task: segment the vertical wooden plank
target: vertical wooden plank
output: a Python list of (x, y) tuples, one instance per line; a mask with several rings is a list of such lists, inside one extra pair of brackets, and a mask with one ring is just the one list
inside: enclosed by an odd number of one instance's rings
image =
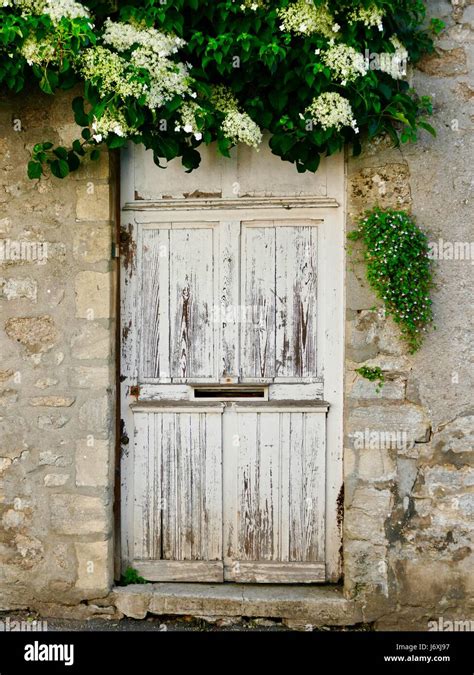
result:
[(240, 451), (241, 441), (239, 423), (239, 416), (233, 407), (226, 409), (223, 416), (222, 425), (223, 471), (223, 509), (224, 527), (223, 552), (225, 564), (230, 564), (239, 556), (239, 542), (240, 530), (239, 526), (240, 516), (240, 501), (239, 478)]
[(219, 303), (215, 309), (220, 327), (221, 337), (219, 341), (220, 348), (219, 377), (237, 377), (239, 373), (239, 347), (241, 319), (241, 312), (239, 301), (240, 267), (239, 259), (240, 239), (240, 232), (241, 226), (240, 221), (221, 221), (219, 229), (219, 265), (220, 269), (219, 290)]
[(179, 436), (177, 444), (178, 502), (178, 514), (177, 518), (178, 538), (178, 560), (190, 560), (192, 551), (191, 510), (193, 506), (191, 486), (191, 467), (192, 463), (191, 454), (191, 414), (182, 412), (177, 415), (177, 440)]
[(147, 229), (143, 231), (142, 252), (142, 266), (140, 271), (141, 283), (141, 295), (142, 299), (140, 317), (141, 335), (140, 346), (140, 376), (147, 378), (169, 378), (169, 304), (168, 300), (169, 278), (169, 229)]
[(303, 486), (303, 495), (304, 539), (303, 560), (308, 561), (315, 561), (324, 560), (325, 542), (325, 530), (324, 526), (325, 518), (325, 415), (308, 413), (304, 415), (303, 472), (301, 478)]
[(278, 530), (279, 532), (279, 549), (278, 554), (279, 560), (286, 562), (290, 560), (290, 455), (291, 439), (290, 414), (284, 412), (278, 413), (279, 421), (279, 473), (280, 489)]
[(237, 500), (239, 513), (238, 534), (238, 559), (245, 560), (257, 560), (259, 555), (258, 548), (258, 530), (259, 526), (258, 517), (259, 463), (258, 464), (259, 447), (257, 413), (238, 413), (239, 440), (238, 453), (239, 458), (238, 467), (238, 478), (237, 483), (238, 489)]
[(301, 377), (316, 376), (316, 256), (317, 228), (300, 226), (276, 226), (276, 376)]
[(302, 504), (304, 497), (303, 493), (302, 476), (304, 468), (303, 463), (303, 446), (304, 442), (303, 433), (303, 413), (288, 413), (290, 416), (290, 479), (289, 483), (290, 501), (290, 546), (289, 557), (290, 561), (299, 561), (303, 560), (302, 556), (303, 548), (303, 540), (304, 534), (303, 529), (304, 517)]
[(214, 344), (214, 331), (211, 319), (214, 296), (213, 228), (177, 228), (170, 231), (170, 301), (171, 331), (171, 376), (176, 378), (215, 377)]
[(280, 473), (281, 467), (279, 461), (279, 415), (271, 412), (267, 413), (263, 412), (258, 414), (258, 429), (257, 427), (259, 453), (257, 458), (259, 479), (258, 486), (258, 510), (255, 515), (257, 523), (257, 554), (259, 560), (278, 560), (280, 530), (279, 532), (278, 526), (280, 519)]
[(241, 370), (242, 376), (255, 378), (274, 377), (275, 361), (275, 229), (271, 227), (244, 227), (241, 256), (242, 264), (242, 291), (241, 295), (247, 321), (242, 325), (243, 343), (241, 351)]
[(202, 503), (200, 511), (201, 517), (200, 531), (201, 535), (201, 558), (207, 560), (222, 560), (223, 554), (223, 476), (222, 453), (222, 414), (199, 414), (199, 429), (202, 475), (202, 484), (200, 492)]
[(163, 416), (157, 413), (148, 416), (153, 418), (153, 444), (154, 448), (153, 457), (153, 494), (154, 524), (152, 536), (152, 540), (151, 559), (160, 559), (162, 547), (162, 513), (164, 506), (164, 500), (162, 492), (162, 473), (163, 433)]
[(177, 415), (173, 413), (162, 413), (162, 443), (163, 451), (162, 456), (163, 504), (162, 527), (162, 558), (169, 560), (177, 559), (177, 538), (176, 533), (179, 515), (178, 511), (177, 490), (177, 455), (176, 420)]
[(134, 454), (133, 477), (134, 496), (133, 519), (133, 535), (134, 539), (133, 552), (133, 557), (143, 559), (149, 558), (149, 534), (150, 502), (149, 457), (149, 416), (145, 413), (136, 413), (134, 417)]

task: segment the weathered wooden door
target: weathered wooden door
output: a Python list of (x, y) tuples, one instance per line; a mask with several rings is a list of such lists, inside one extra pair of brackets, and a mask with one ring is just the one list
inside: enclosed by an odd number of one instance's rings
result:
[(336, 501), (341, 480), (342, 314), (342, 214), (343, 174), (341, 158), (327, 161), (320, 174), (301, 177), (269, 154), (257, 159), (244, 151), (233, 160), (215, 160), (209, 152), (201, 169), (190, 176), (173, 164), (164, 171), (152, 167), (147, 153), (137, 148), (124, 158), (122, 228), (122, 401), (123, 405), (122, 490), (122, 564), (134, 566), (146, 579), (158, 581), (321, 582), (339, 577)]

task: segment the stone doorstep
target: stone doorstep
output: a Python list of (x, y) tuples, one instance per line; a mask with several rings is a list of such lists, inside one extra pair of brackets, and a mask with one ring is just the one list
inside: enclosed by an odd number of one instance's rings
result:
[(363, 621), (361, 610), (354, 601), (345, 599), (341, 588), (330, 586), (272, 585), (173, 583), (155, 583), (143, 585), (136, 584), (123, 587), (116, 587), (107, 598), (108, 603), (113, 604), (119, 612), (130, 618), (143, 619), (149, 614), (160, 615), (184, 615), (200, 617), (229, 617), (280, 618), (293, 626), (309, 624), (313, 626), (349, 626)]

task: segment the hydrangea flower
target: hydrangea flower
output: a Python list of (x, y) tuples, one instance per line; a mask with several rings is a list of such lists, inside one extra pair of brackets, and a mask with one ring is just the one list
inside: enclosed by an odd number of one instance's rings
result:
[(322, 56), (323, 63), (330, 68), (331, 72), (335, 79), (344, 85), (349, 82), (355, 81), (358, 77), (366, 75), (368, 71), (368, 65), (364, 56), (356, 51), (354, 48), (345, 44), (340, 44), (330, 48)]
[(141, 29), (129, 24), (119, 22), (115, 23), (109, 19), (106, 21), (103, 42), (119, 52), (131, 51), (128, 60), (135, 69), (142, 69), (147, 72), (150, 80), (149, 84), (141, 93), (145, 92), (147, 106), (152, 109), (160, 108), (177, 94), (182, 96), (190, 92), (191, 81), (189, 76), (187, 67), (182, 63), (172, 61), (170, 57), (176, 53), (185, 43), (182, 39), (172, 35), (167, 35), (152, 28)]
[(266, 0), (240, 0), (240, 9), (243, 11), (249, 9), (253, 11), (256, 11), (261, 7), (265, 6), (266, 2)]
[(81, 71), (85, 78), (93, 81), (99, 88), (102, 95), (116, 93), (123, 98), (130, 96), (134, 97), (138, 97), (142, 95), (144, 90), (143, 84), (134, 79), (134, 73), (128, 73), (128, 62), (119, 55), (102, 46), (98, 45), (87, 50), (83, 54), (83, 60), (81, 66)]
[(192, 133), (197, 141), (202, 139), (202, 134), (199, 130), (196, 123), (196, 115), (200, 112), (204, 112), (200, 106), (195, 102), (191, 101), (192, 102), (185, 102), (180, 108), (179, 112), (181, 120), (181, 124), (177, 124), (175, 127), (175, 132), (183, 131), (188, 134)]
[(352, 22), (362, 22), (367, 27), (371, 27), (378, 26), (379, 31), (383, 31), (383, 22), (384, 12), (374, 4), (368, 7), (360, 7), (354, 10), (349, 16), (349, 20)]
[(320, 6), (316, 6), (306, 0), (298, 0), (285, 8), (277, 10), (278, 15), (282, 22), (280, 29), (302, 35), (311, 35), (317, 33), (333, 38), (340, 28), (335, 22), (329, 10), (327, 2)]
[(54, 24), (59, 24), (62, 18), (66, 18), (70, 20), (81, 18), (89, 18), (90, 14), (87, 8), (80, 3), (73, 0), (3, 0), (3, 7), (11, 7), (15, 6), (20, 8), (24, 15), (31, 14), (39, 15), (43, 14), (49, 16)]
[(118, 109), (113, 109), (109, 107), (100, 118), (95, 118), (92, 124), (92, 137), (97, 143), (101, 143), (104, 140), (112, 133), (116, 134), (117, 136), (124, 137), (132, 135), (136, 133), (136, 129), (130, 126), (127, 122), (124, 113)]
[(395, 49), (395, 53), (384, 53), (380, 55), (379, 64), (379, 69), (384, 72), (388, 73), (393, 79), (403, 79), (407, 73), (407, 63), (409, 59), (408, 51), (396, 36), (391, 36), (390, 41)]
[(305, 111), (305, 113), (310, 115), (313, 123), (319, 125), (325, 130), (333, 128), (339, 131), (344, 127), (352, 127), (357, 134), (359, 132), (358, 127), (349, 101), (338, 93), (332, 92), (326, 92), (315, 98)]
[(262, 134), (260, 129), (257, 124), (253, 121), (247, 113), (234, 110), (227, 113), (221, 127), (225, 136), (231, 140), (234, 144), (242, 143), (251, 147), (258, 148), (262, 141)]
[(130, 24), (112, 21), (108, 18), (104, 25), (105, 29), (103, 36), (103, 40), (104, 44), (109, 45), (121, 52), (140, 46), (144, 48), (147, 52), (152, 52), (160, 57), (166, 57), (176, 53), (178, 49), (186, 45), (185, 41), (178, 37), (164, 34), (152, 28), (140, 29)]
[(222, 85), (218, 85), (213, 89), (211, 101), (217, 111), (226, 114), (221, 128), (225, 136), (231, 140), (235, 144), (242, 143), (257, 149), (262, 141), (262, 132), (256, 123), (252, 120), (248, 114), (239, 110), (238, 102), (234, 95), (226, 88)]
[(21, 49), (21, 53), (24, 57), (29, 65), (37, 64), (38, 65), (56, 62), (56, 48), (52, 36), (50, 36), (41, 40), (37, 40), (34, 36), (29, 36), (22, 45)]

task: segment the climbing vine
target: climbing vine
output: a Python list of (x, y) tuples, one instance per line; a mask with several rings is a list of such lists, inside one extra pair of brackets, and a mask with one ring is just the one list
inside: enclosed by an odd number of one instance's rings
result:
[(426, 236), (417, 225), (412, 216), (405, 212), (390, 209), (384, 210), (378, 207), (366, 212), (359, 222), (358, 228), (348, 234), (348, 238), (353, 241), (360, 240), (364, 247), (364, 255), (367, 266), (367, 278), (370, 285), (377, 295), (384, 303), (387, 312), (400, 327), (402, 337), (409, 346), (411, 354), (420, 348), (425, 334), (433, 320), (432, 303), (430, 296), (433, 280), (428, 241)]
[(257, 149), (266, 131), (273, 154), (295, 164), (298, 171), (317, 171), (321, 155), (335, 153), (351, 142), (355, 153), (360, 152), (362, 135), (390, 134), (395, 144), (416, 139), (419, 128), (435, 133), (427, 121), (432, 109), (429, 97), (419, 96), (409, 85), (408, 68), (433, 49), (432, 35), (443, 27), (439, 21), (424, 29), (425, 8), (423, 0), (199, 0), (146, 0), (113, 2), (61, 0), (1, 0), (0, 5), (0, 87), (16, 93), (33, 84), (49, 95), (82, 83), (84, 95), (73, 100), (73, 115), (81, 130), (70, 148), (56, 147), (50, 138), (35, 145), (27, 173), (37, 179), (49, 168), (57, 178), (77, 169), (84, 157), (98, 158), (101, 144), (117, 149), (130, 140), (152, 150), (156, 164), (179, 157), (188, 171), (198, 167), (200, 160), (199, 146), (216, 141), (219, 152), (227, 157), (232, 146), (241, 142)]

